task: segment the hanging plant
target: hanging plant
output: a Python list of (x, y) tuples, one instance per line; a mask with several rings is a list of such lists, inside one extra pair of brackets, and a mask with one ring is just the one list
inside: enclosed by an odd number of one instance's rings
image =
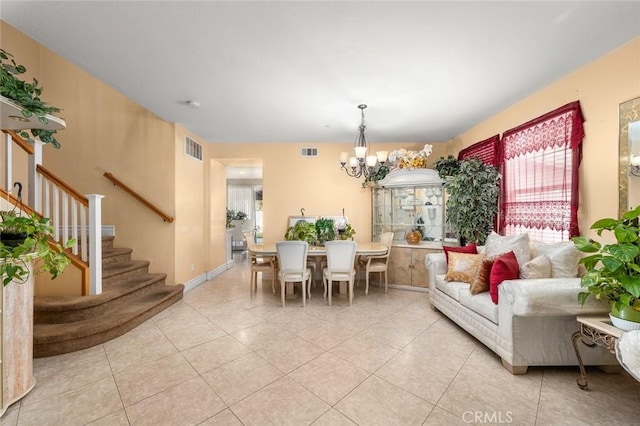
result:
[(441, 157), (434, 162), (434, 167), (439, 174), (440, 178), (445, 179), (446, 177), (453, 176), (459, 172), (460, 166), (460, 161), (455, 157), (450, 154), (446, 157)]
[[(47, 114), (53, 114), (61, 111), (60, 108), (47, 104), (39, 98), (43, 90), (37, 79), (33, 78), (31, 83), (21, 80), (18, 76), (26, 72), (26, 67), (16, 63), (11, 54), (0, 48), (0, 95), (13, 101), (17, 104), (22, 107), (22, 114), (26, 119), (36, 115), (39, 121), (44, 124), (48, 123)], [(48, 143), (57, 148), (61, 146), (54, 136), (56, 130), (36, 129), (28, 129), (31, 135), (25, 131), (18, 132), (20, 136), (26, 139), (30, 139), (37, 138), (44, 143)]]

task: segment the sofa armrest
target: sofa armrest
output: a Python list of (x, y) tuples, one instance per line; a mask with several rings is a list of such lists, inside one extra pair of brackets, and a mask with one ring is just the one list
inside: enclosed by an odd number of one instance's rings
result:
[(509, 311), (510, 315), (521, 316), (567, 316), (587, 314), (604, 313), (609, 312), (609, 307), (606, 303), (589, 298), (583, 307), (578, 303), (578, 294), (583, 290), (580, 284), (580, 278), (547, 278), (543, 279), (528, 279), (506, 280), (498, 287), (499, 295), (500, 314), (501, 318), (504, 310)]
[(428, 272), (428, 285), (431, 290), (435, 290), (435, 276), (445, 274), (447, 271), (447, 264), (445, 255), (442, 251), (438, 253), (430, 253), (425, 256), (424, 261), (425, 266)]

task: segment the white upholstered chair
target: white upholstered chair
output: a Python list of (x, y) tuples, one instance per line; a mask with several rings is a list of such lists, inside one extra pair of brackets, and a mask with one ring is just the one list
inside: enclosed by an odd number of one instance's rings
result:
[(305, 241), (285, 241), (276, 243), (278, 266), (278, 276), (281, 286), (281, 295), (283, 308), (285, 305), (285, 282), (300, 282), (301, 284), (303, 306), (305, 306), (307, 294), (311, 296), (310, 288), (312, 278), (311, 271), (307, 266), (308, 243)]
[(327, 255), (327, 267), (323, 269), (323, 276), (324, 294), (328, 301), (329, 306), (332, 304), (332, 286), (334, 281), (344, 281), (348, 282), (349, 299), (350, 306), (353, 300), (353, 290), (355, 279), (355, 270), (354, 268), (356, 248), (356, 242), (352, 241), (337, 240), (325, 242), (325, 246)]
[(381, 235), (381, 245), (387, 247), (387, 251), (384, 255), (372, 256), (368, 256), (362, 259), (361, 263), (361, 267), (364, 267), (365, 271), (365, 278), (366, 282), (365, 289), (365, 295), (368, 295), (369, 285), (370, 273), (376, 272), (380, 274), (380, 284), (384, 274), (385, 292), (387, 294), (388, 286), (388, 279), (387, 275), (388, 263), (392, 245), (394, 233), (392, 232), (386, 232)]

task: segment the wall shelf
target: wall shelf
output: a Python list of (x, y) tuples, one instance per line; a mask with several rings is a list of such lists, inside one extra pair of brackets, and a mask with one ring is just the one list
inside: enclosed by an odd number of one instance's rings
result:
[(0, 128), (4, 130), (17, 130), (32, 129), (61, 130), (66, 128), (66, 122), (62, 119), (48, 114), (44, 117), (49, 121), (46, 124), (41, 122), (37, 116), (33, 115), (31, 117), (27, 118), (22, 115), (23, 108), (18, 105), (14, 102), (4, 97), (0, 96)]

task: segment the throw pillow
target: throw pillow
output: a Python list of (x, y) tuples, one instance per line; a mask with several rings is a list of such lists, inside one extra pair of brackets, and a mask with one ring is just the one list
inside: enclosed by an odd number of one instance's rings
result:
[(471, 283), (476, 275), (480, 267), (485, 256), (483, 255), (463, 253), (451, 252), (449, 256), (448, 269), (444, 279), (447, 281), (454, 281)]
[(443, 246), (443, 248), (447, 262), (448, 262), (450, 252), (466, 253), (471, 254), (477, 254), (477, 247), (475, 243), (473, 243), (466, 246)]
[(491, 269), (490, 278), (490, 293), (492, 301), (496, 304), (498, 304), (498, 286), (505, 280), (515, 279), (519, 278), (519, 266), (518, 261), (514, 252), (511, 251), (496, 258)]
[(533, 258), (520, 267), (520, 278), (526, 279), (549, 278), (552, 276), (552, 268), (550, 259), (546, 255), (542, 255)]
[(510, 251), (513, 251), (518, 261), (518, 265), (523, 265), (530, 260), (529, 236), (527, 233), (511, 236), (502, 236), (492, 231), (491, 234), (487, 237), (485, 245), (485, 254), (489, 257), (504, 254)]
[(476, 294), (490, 290), (490, 274), (495, 258), (485, 258), (482, 263), (476, 275), (471, 283), (470, 288), (471, 294)]
[(548, 257), (551, 263), (551, 278), (572, 278), (577, 277), (579, 273), (578, 263), (583, 254), (577, 249), (572, 241), (565, 242), (553, 243), (549, 244), (541, 243), (532, 244), (532, 255), (537, 256), (544, 255)]

